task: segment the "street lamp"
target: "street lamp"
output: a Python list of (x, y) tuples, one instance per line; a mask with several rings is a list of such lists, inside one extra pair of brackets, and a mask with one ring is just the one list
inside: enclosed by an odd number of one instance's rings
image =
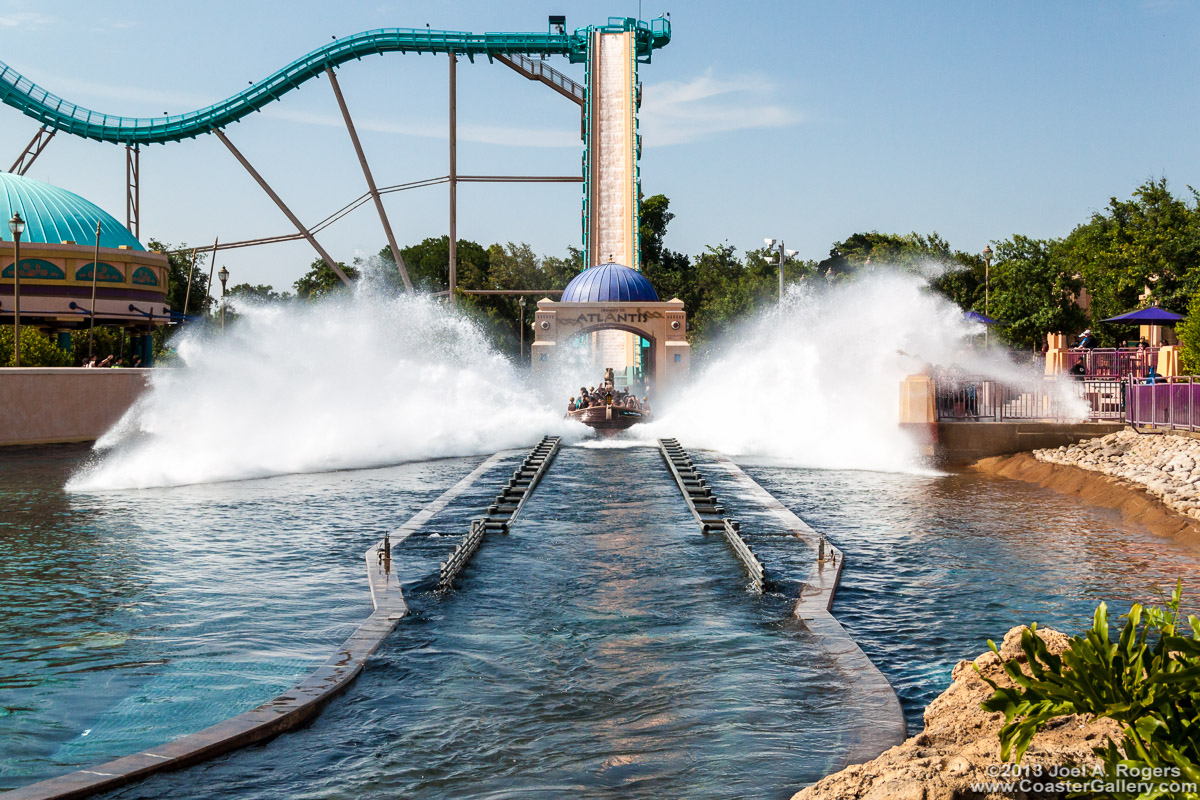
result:
[(218, 276), (222, 286), (221, 327), (223, 331), (225, 327), (226, 307), (226, 286), (229, 275), (227, 268), (223, 265), (221, 270), (219, 271)]
[(26, 226), (25, 222), (18, 213), (14, 213), (9, 223), (9, 227), (14, 239), (14, 366), (20, 367), (21, 344), (20, 339), (20, 283), (19, 279), (20, 267), (20, 240)]
[(523, 363), (524, 353), (524, 348), (523, 344), (524, 338), (524, 312), (526, 304), (526, 299), (524, 296), (520, 296), (518, 302), (520, 313), (520, 320), (519, 327), (520, 331), (519, 360)]
[(766, 238), (764, 241), (767, 251), (778, 254), (778, 262), (769, 260), (766, 262), (770, 265), (778, 264), (778, 299), (781, 303), (784, 292), (784, 266), (785, 262), (795, 257), (799, 252), (795, 250), (787, 250), (784, 245), (783, 241), (772, 238)]
[[(990, 268), (993, 252), (989, 245), (986, 245), (982, 253), (985, 263), (985, 316), (989, 316), (990, 312)], [(990, 330), (990, 326), (985, 328), (985, 349), (990, 349), (990, 342), (989, 338)]]

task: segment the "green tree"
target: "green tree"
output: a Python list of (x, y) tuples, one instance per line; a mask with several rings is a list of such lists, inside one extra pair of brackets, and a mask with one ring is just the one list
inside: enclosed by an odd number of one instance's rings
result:
[(1187, 309), (1186, 318), (1177, 325), (1175, 330), (1181, 345), (1180, 362), (1181, 369), (1184, 373), (1194, 375), (1200, 373), (1200, 293), (1196, 293), (1193, 297)]
[[(208, 274), (205, 268), (208, 258), (208, 252), (197, 249), (194, 274), (192, 270), (192, 254), (185, 242), (176, 247), (152, 238), (147, 244), (148, 250), (166, 255), (168, 260), (167, 303), (173, 310), (191, 315), (199, 315), (205, 311), (205, 301), (208, 295)], [(188, 292), (189, 274), (191, 278), (191, 288)], [(186, 298), (187, 308), (184, 308)]]
[[(35, 327), (21, 326), (21, 367), (61, 367), (74, 365), (74, 359), (70, 351), (59, 348), (55, 342)], [(10, 367), (15, 366), (14, 331), (12, 325), (0, 327), (0, 363)]]
[(1056, 254), (1060, 245), (1056, 242), (1014, 235), (1011, 239), (995, 243), (995, 260), (991, 272), (991, 296), (990, 309), (993, 315), (1008, 323), (1000, 332), (1012, 344), (1027, 348), (1039, 347), (1048, 333), (1077, 331), (1086, 324), (1086, 316), (1075, 302), (1083, 285), (1081, 279), (1070, 270)]
[(1173, 196), (1165, 178), (1147, 181), (1135, 190), (1131, 199), (1123, 201), (1113, 197), (1104, 211), (1094, 213), (1090, 221), (1077, 227), (1064, 239), (1062, 257), (1067, 268), (1081, 275), (1091, 297), (1091, 325), (1103, 344), (1115, 344), (1123, 339), (1128, 328), (1102, 323), (1103, 319), (1139, 307), (1141, 295), (1148, 290), (1148, 301), (1181, 314), (1200, 287), (1200, 197), (1192, 189), (1190, 202)]
[[(305, 300), (312, 300), (333, 293), (343, 291), (346, 287), (336, 273), (321, 258), (317, 258), (310, 265), (309, 271), (293, 284), (298, 298)], [(359, 270), (340, 262), (339, 267), (352, 282), (359, 278)]]
[(248, 283), (243, 283), (228, 288), (229, 297), (239, 297), (248, 298), (264, 302), (278, 302), (292, 299), (291, 293), (279, 293), (270, 285), (252, 285)]
[[(449, 281), (449, 236), (427, 238), (418, 244), (402, 248), (401, 253), (415, 288), (427, 292), (447, 291)], [(456, 250), (456, 283), (460, 288), (476, 289), (485, 288), (489, 259), (488, 251), (476, 242), (459, 239)], [(378, 252), (381, 258), (393, 262), (390, 246), (385, 246)]]

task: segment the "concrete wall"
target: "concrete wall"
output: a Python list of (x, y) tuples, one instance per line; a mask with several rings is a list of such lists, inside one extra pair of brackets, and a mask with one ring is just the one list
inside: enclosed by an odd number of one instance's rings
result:
[(1063, 423), (1053, 422), (938, 422), (937, 427), (936, 461), (943, 466), (964, 465), (986, 457), (1009, 454), (1043, 448), (1053, 448), (1104, 435), (1124, 429), (1125, 425), (1121, 422)]
[(146, 389), (150, 369), (0, 368), (0, 446), (90, 441), (97, 439), (113, 425)]

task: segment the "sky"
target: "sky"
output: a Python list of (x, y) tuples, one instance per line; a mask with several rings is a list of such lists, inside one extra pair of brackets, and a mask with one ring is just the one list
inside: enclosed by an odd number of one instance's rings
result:
[[(53, 93), (99, 112), (146, 116), (190, 111), (226, 97), (335, 37), (386, 26), (474, 31), (545, 31), (547, 14), (566, 13), (569, 29), (617, 17), (671, 15), (673, 40), (642, 68), (643, 191), (667, 194), (676, 217), (666, 235), (669, 248), (693, 254), (726, 242), (742, 252), (773, 236), (805, 258), (824, 258), (833, 243), (859, 231), (941, 233), (955, 248), (972, 251), (1016, 233), (1037, 237), (1062, 237), (1115, 196), (1126, 197), (1146, 179), (1165, 176), (1178, 194), (1200, 184), (1200, 3), (1165, 0), (1117, 2), (687, 2), (389, 2), (237, 2), (0, 0), (0, 59)], [(141, 238), (194, 245), (293, 233), (287, 220), (214, 136), (142, 149)], [(458, 68), (459, 173), (578, 175), (581, 155), (578, 107), (541, 85), (481, 58)], [(338, 77), (380, 187), (447, 174), (447, 57), (389, 54), (343, 65)], [(231, 139), (305, 223), (313, 224), (362, 194), (365, 183), (327, 82), (316, 80), (226, 130)], [(472, 184), (459, 187), (458, 235), (482, 243), (527, 242), (540, 253), (559, 255), (580, 243), (580, 184)], [(27, 175), (79, 193), (124, 220), (124, 148), (63, 135), (55, 137)], [(289, 288), (315, 256), (306, 242), (220, 252), (232, 281)], [(448, 232), (448, 191), (438, 186), (386, 195), (387, 211), (401, 246)], [(387, 241), (369, 203), (320, 234), (321, 243), (340, 261), (377, 252)], [(38, 128), (33, 119), (0, 105), (0, 168), (7, 168)], [(583, 67), (555, 57), (550, 64), (582, 83)]]

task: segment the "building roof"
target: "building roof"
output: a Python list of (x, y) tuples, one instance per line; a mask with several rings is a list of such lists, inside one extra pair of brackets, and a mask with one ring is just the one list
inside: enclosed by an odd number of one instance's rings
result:
[(100, 246), (104, 248), (127, 246), (132, 250), (141, 251), (146, 250), (126, 227), (105, 211), (89, 201), (69, 191), (32, 179), (8, 173), (0, 173), (0, 239), (7, 242), (13, 239), (7, 223), (18, 212), (27, 224), (21, 242), (57, 244), (70, 240), (81, 246), (92, 246), (95, 241), (95, 227), (98, 219), (101, 223)]
[(658, 302), (659, 298), (654, 288), (644, 275), (624, 265), (613, 263), (605, 263), (586, 269), (569, 282), (561, 298), (561, 302)]

